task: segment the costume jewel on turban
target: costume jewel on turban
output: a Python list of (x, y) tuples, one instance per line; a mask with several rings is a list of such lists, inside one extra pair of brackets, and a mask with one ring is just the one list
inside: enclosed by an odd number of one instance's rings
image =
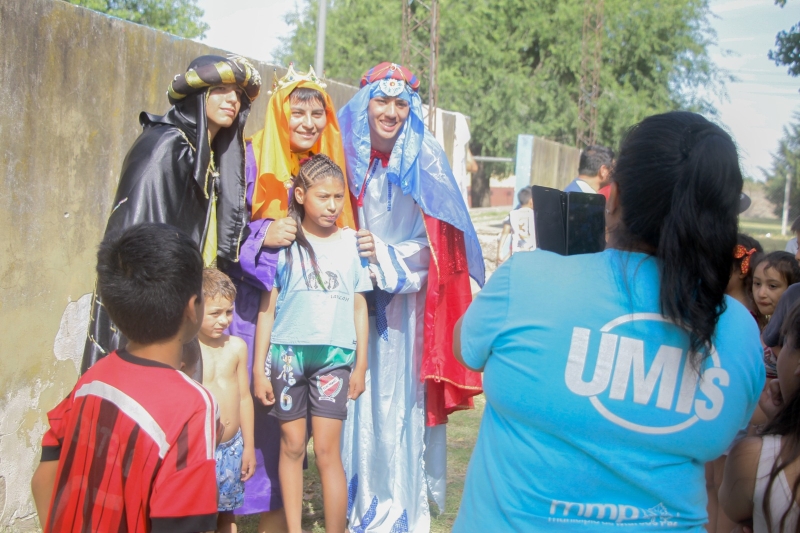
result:
[[(290, 94), (297, 88), (302, 87), (316, 90), (323, 96), (326, 110), (327, 123), (315, 145), (310, 150), (311, 154), (324, 153), (345, 171), (345, 159), (342, 146), (340, 129), (332, 100), (325, 90), (326, 85), (318, 78), (311, 67), (306, 75), (296, 71), (291, 63), (287, 73), (282, 79), (273, 81), (273, 90), (267, 109), (264, 129), (256, 133), (251, 140), (253, 150), (258, 168), (258, 176), (252, 196), (252, 219), (278, 219), (286, 217), (288, 213), (288, 190), (292, 177), (298, 175), (301, 158), (307, 157), (310, 153), (296, 154), (292, 153), (290, 146), (289, 118), (291, 114)], [(350, 204), (350, 196), (346, 190), (344, 210), (336, 223), (341, 227), (346, 226), (355, 227)]]
[(368, 115), (369, 100), (378, 96), (400, 98), (409, 103), (409, 115), (401, 129), (386, 166), (386, 178), (406, 195), (410, 195), (422, 210), (431, 253), (426, 296), (423, 353), (420, 378), (426, 382), (426, 423), (430, 426), (446, 422), (448, 413), (473, 406), (471, 397), (481, 392), (480, 374), (467, 370), (455, 360), (452, 354), (452, 333), (455, 323), (471, 302), (470, 275), (482, 286), (485, 279), (483, 256), (475, 230), (443, 149), (424, 125), (418, 80), (407, 68), (386, 61), (367, 71), (362, 78), (360, 90), (338, 113), (343, 138), (350, 192), (357, 198), (361, 198), (371, 160), (370, 125)]

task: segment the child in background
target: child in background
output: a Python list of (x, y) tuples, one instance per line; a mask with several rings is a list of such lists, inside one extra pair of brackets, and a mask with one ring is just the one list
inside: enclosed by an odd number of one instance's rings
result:
[(217, 483), (219, 493), (217, 531), (227, 533), (235, 533), (236, 529), (233, 511), (243, 505), (244, 482), (252, 476), (255, 470), (253, 402), (250, 391), (247, 367), (247, 346), (242, 339), (224, 333), (231, 321), (236, 293), (236, 289), (229, 277), (217, 269), (207, 268), (203, 272), (204, 318), (198, 335), (203, 361), (203, 383), (212, 393), (219, 403), (222, 432), (221, 442), (215, 452)]
[(358, 252), (356, 232), (351, 229), (339, 229), (335, 223), (343, 208), (345, 192), (343, 171), (327, 156), (319, 154), (304, 162), (293, 182), (289, 212), (299, 223), (295, 243), (279, 255), (273, 291), (262, 293), (256, 335), (253, 372), (255, 396), (265, 405), (278, 402), (271, 412), (281, 423), (280, 481), (289, 533), (300, 533), (303, 490), (303, 463), (306, 447), (306, 415), (310, 412), (315, 455), (322, 486), (326, 533), (341, 533), (346, 528), (347, 488), (340, 453), (341, 422), (347, 418), (347, 400), (357, 398), (364, 391), (367, 360), (368, 320), (365, 292), (372, 290), (369, 270)]
[(42, 441), (42, 459), (31, 482), (39, 518), (45, 532), (126, 531), (133, 533), (213, 530), (216, 526), (217, 499), (213, 454), (216, 436), (214, 420), (216, 401), (207, 389), (179, 371), (184, 355), (184, 345), (196, 336), (203, 317), (202, 275), (203, 261), (197, 245), (178, 229), (163, 224), (141, 224), (130, 227), (119, 238), (109, 237), (99, 247), (97, 269), (97, 288), (107, 313), (128, 340), (127, 346), (104, 357), (83, 374), (68, 397), (48, 414), (50, 426)]
[(767, 417), (768, 423), (759, 436), (749, 437), (735, 445), (728, 458), (719, 495), (721, 505), (730, 518), (744, 525), (752, 525), (754, 533), (780, 533), (797, 531), (800, 512), (797, 501), (800, 477), (800, 387), (800, 307), (795, 307), (783, 327), (785, 342), (778, 356), (777, 365), (777, 379), (772, 380), (767, 386), (766, 394), (762, 394), (760, 405)]
[[(749, 310), (757, 322), (758, 317), (752, 293), (753, 266), (760, 258), (763, 249), (757, 240), (747, 235), (739, 233), (733, 255), (734, 259), (733, 270), (726, 290), (726, 294), (737, 300)], [(718, 501), (718, 495), (721, 484), (728, 451), (717, 459), (706, 463), (705, 475), (708, 500), (707, 510), (709, 519), (705, 529), (710, 533), (730, 533), (737, 525), (722, 511)], [(747, 435), (747, 431), (741, 430), (731, 446)]]
[(790, 229), (794, 237), (787, 242), (785, 249), (785, 251), (797, 257), (798, 253), (798, 237), (800, 237), (800, 215), (792, 222)]
[[(753, 295), (759, 314), (761, 329), (767, 324), (777, 305), (783, 292), (791, 285), (800, 281), (800, 266), (794, 257), (786, 252), (777, 251), (766, 255), (755, 267), (753, 278)], [(765, 346), (764, 359), (768, 380), (776, 377), (776, 358), (771, 348)]]
[(532, 188), (528, 186), (520, 190), (518, 194), (519, 205), (511, 211), (503, 223), (503, 228), (498, 239), (498, 247), (496, 261), (498, 266), (516, 252), (533, 250), (536, 248)]

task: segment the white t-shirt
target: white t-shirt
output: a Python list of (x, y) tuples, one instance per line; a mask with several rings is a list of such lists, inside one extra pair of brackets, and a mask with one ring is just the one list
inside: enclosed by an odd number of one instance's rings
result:
[(348, 349), (356, 349), (356, 335), (354, 317), (354, 293), (372, 291), (367, 261), (358, 255), (356, 232), (351, 229), (344, 229), (339, 232), (341, 239), (311, 242), (315, 253), (320, 275), (316, 276), (308, 255), (303, 250), (301, 263), (300, 246), (294, 243), (289, 249), (292, 255), (291, 273), (287, 267), (285, 250), (280, 252), (276, 269), (275, 285), (280, 291), (276, 307), (276, 316), (271, 338), (271, 343), (289, 345), (313, 345), (336, 346)]
[(534, 212), (532, 208), (526, 207), (522, 207), (512, 210), (509, 214), (508, 221), (511, 228), (512, 239), (511, 248), (513, 253), (534, 250), (536, 247), (534, 224)]
[(794, 237), (788, 241), (785, 248), (785, 251), (794, 255), (797, 253), (798, 249), (798, 244), (797, 237)]

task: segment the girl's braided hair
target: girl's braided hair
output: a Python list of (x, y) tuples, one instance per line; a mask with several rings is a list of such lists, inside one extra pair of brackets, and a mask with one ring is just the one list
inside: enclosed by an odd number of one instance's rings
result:
[(344, 183), (344, 175), (341, 168), (330, 158), (324, 154), (317, 154), (301, 162), (300, 169), (297, 175), (293, 177), (289, 200), (288, 215), (297, 222), (297, 231), (294, 243), (285, 249), (287, 269), (287, 280), (284, 286), (288, 285), (288, 279), (291, 273), (293, 261), (291, 252), (291, 248), (295, 244), (300, 247), (299, 254), (306, 284), (309, 285), (308, 277), (304, 274), (306, 270), (303, 249), (311, 262), (315, 277), (321, 287), (326, 288), (321, 279), (319, 268), (314, 250), (304, 233), (302, 227), (302, 221), (305, 216), (304, 205), (297, 201), (294, 190), (299, 187), (306, 193), (316, 182), (329, 178), (334, 178)]

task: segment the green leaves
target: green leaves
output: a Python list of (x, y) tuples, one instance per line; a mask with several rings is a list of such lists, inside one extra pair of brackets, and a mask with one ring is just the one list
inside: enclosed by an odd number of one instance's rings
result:
[[(518, 133), (531, 133), (571, 145), (575, 144), (584, 0), (440, 0), (439, 106), (471, 116), (472, 150), (478, 155), (513, 156)], [(648, 115), (675, 109), (685, 109), (714, 112), (708, 95), (722, 91), (724, 76), (710, 61), (707, 48), (716, 39), (707, 21), (709, 10), (707, 0), (605, 0), (600, 97), (598, 101), (599, 143), (615, 146), (628, 128)], [(328, 13), (326, 45), (326, 76), (355, 84), (365, 70), (381, 61), (400, 61), (402, 22), (400, 1), (332, 0)], [(292, 60), (301, 65), (312, 63), (315, 51), (317, 0), (305, 1), (286, 20), (295, 31), (277, 57), (285, 63)]]
[[(773, 61), (779, 66), (788, 66), (788, 73), (792, 76), (796, 76), (800, 75), (800, 23), (796, 23), (789, 31), (781, 31), (776, 36), (776, 49), (768, 51), (768, 58)], [(786, 5), (786, 0), (775, 0), (775, 4), (782, 8)]]
[(795, 215), (796, 210), (795, 206), (800, 206), (800, 184), (798, 180), (800, 176), (800, 113), (795, 112), (791, 123), (784, 127), (783, 135), (779, 143), (778, 150), (773, 156), (772, 168), (768, 171), (761, 169), (767, 181), (767, 197), (774, 203), (774, 213), (779, 217), (782, 213), (782, 208), (785, 186), (787, 177), (792, 180), (790, 191), (790, 206), (793, 206), (792, 215)]
[(190, 38), (204, 37), (209, 26), (202, 21), (203, 11), (197, 5), (197, 0), (66, 0), (71, 3), (126, 20), (151, 27), (183, 37)]

